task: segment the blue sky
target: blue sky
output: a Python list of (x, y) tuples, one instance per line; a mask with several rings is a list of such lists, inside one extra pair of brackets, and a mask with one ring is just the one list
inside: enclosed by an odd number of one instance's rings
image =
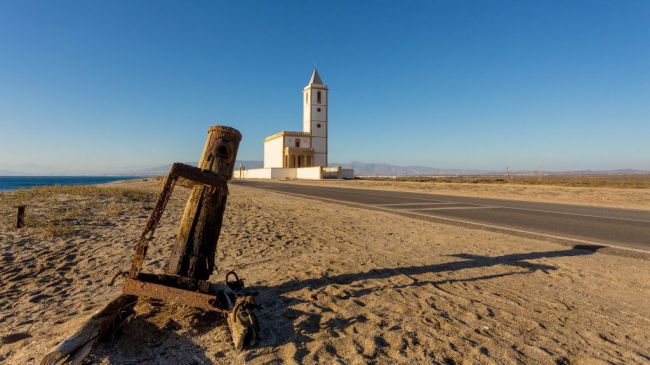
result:
[(209, 124), (227, 124), (239, 129), (244, 135), (239, 155), (240, 159), (262, 160), (262, 138), (280, 130), (301, 130), (301, 91), (316, 64), (330, 91), (330, 161), (357, 161), (453, 168), (556, 170), (634, 168), (650, 169), (650, 2), (646, 1), (289, 1), (229, 2), (203, 1), (50, 1), (0, 0), (0, 168), (17, 164), (35, 164), (90, 170), (141, 167), (197, 159)]

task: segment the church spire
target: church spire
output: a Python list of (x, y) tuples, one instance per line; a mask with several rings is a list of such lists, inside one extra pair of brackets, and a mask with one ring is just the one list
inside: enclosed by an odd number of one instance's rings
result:
[(314, 69), (314, 70), (308, 85), (323, 85), (322, 81), (319, 74), (318, 73), (317, 69)]

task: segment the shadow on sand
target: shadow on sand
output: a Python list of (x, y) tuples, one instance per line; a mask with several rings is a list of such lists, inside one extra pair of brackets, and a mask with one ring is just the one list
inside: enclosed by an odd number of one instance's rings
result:
[[(507, 276), (528, 274), (538, 271), (546, 272), (558, 269), (552, 265), (528, 262), (537, 259), (583, 256), (591, 254), (602, 247), (582, 245), (563, 250), (514, 254), (492, 257), (462, 253), (449, 255), (462, 260), (445, 263), (428, 265), (375, 269), (363, 272), (302, 280), (294, 280), (272, 287), (259, 286), (251, 288), (259, 293), (256, 300), (262, 307), (256, 311), (261, 329), (261, 342), (258, 347), (246, 355), (247, 360), (255, 358), (260, 350), (293, 343), (296, 349), (294, 359), (301, 364), (308, 354), (306, 343), (311, 341), (310, 334), (325, 331), (332, 334), (336, 330), (342, 330), (352, 325), (365, 322), (367, 318), (362, 315), (349, 319), (333, 319), (321, 324), (321, 315), (298, 310), (291, 307), (306, 301), (285, 295), (304, 289), (314, 290), (333, 285), (348, 285), (367, 280), (392, 278), (401, 275), (408, 277), (412, 282), (408, 284), (382, 286), (382, 290), (427, 285), (437, 285), (454, 282), (467, 282), (490, 279)], [(172, 321), (164, 329), (150, 322), (163, 307), (163, 303), (153, 304), (155, 308), (146, 315), (137, 316), (123, 328), (122, 333), (114, 342), (100, 345), (94, 359), (107, 359), (110, 364), (156, 363), (168, 360), (170, 348), (160, 345), (171, 339), (175, 350), (182, 349), (184, 353), (183, 357), (196, 364), (207, 364), (211, 363), (204, 350), (190, 338), (178, 334), (169, 327), (176, 324)], [(412, 276), (431, 273), (454, 272), (467, 269), (492, 267), (498, 265), (509, 266), (524, 269), (511, 272), (458, 279), (443, 279), (435, 281), (421, 281)], [(199, 332), (206, 332), (225, 325), (224, 321), (205, 313), (198, 318), (204, 317)], [(354, 291), (354, 286), (350, 290), (350, 298), (359, 298), (372, 292), (378, 288), (361, 288)], [(336, 349), (326, 346), (324, 350), (336, 356)], [(321, 309), (326, 312), (333, 310), (322, 306)], [(171, 317), (183, 316), (179, 312)]]
[[(311, 341), (309, 334), (325, 330), (331, 333), (335, 330), (341, 330), (353, 324), (366, 321), (365, 316), (359, 316), (350, 320), (331, 320), (323, 324), (319, 314), (305, 312), (290, 308), (304, 301), (284, 295), (304, 289), (314, 290), (331, 285), (348, 285), (367, 280), (382, 279), (403, 275), (409, 277), (412, 283), (381, 287), (384, 289), (398, 289), (408, 287), (427, 285), (437, 285), (454, 282), (467, 282), (490, 279), (507, 276), (528, 274), (538, 271), (547, 272), (558, 269), (554, 266), (545, 264), (528, 262), (527, 260), (547, 259), (590, 255), (603, 247), (588, 245), (580, 245), (563, 250), (513, 254), (492, 257), (462, 253), (449, 255), (463, 260), (446, 263), (428, 265), (375, 269), (358, 273), (349, 273), (326, 277), (289, 281), (274, 287), (261, 286), (253, 288), (259, 292), (258, 301), (262, 307), (258, 312), (262, 338), (261, 347), (274, 347), (293, 342), (297, 350), (294, 359), (300, 364), (308, 353), (305, 344)], [(452, 272), (469, 269), (492, 267), (499, 265), (526, 269), (511, 272), (458, 279), (444, 279), (436, 281), (420, 281), (412, 276), (431, 273)], [(351, 298), (357, 298), (368, 294), (378, 288), (365, 288), (356, 290), (352, 289)], [(325, 350), (333, 354), (335, 349)], [(326, 311), (332, 311), (327, 308), (321, 308)], [(301, 319), (295, 324), (296, 319)]]

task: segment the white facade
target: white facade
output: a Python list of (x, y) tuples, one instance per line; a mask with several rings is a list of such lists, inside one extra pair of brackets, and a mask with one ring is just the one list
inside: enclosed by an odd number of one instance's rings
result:
[[(240, 178), (287, 178), (310, 179), (322, 179), (328, 165), (328, 87), (324, 85), (316, 69), (314, 71), (308, 83), (303, 90), (303, 132), (281, 131), (264, 139), (264, 169), (247, 170), (240, 173)], [(354, 176), (353, 170), (346, 170), (345, 177)], [(341, 168), (338, 166), (338, 173), (334, 176), (341, 178)]]
[(283, 138), (275, 138), (264, 143), (264, 168), (282, 168), (283, 166), (282, 151), (284, 146), (283, 143)]
[(282, 131), (266, 138), (264, 145), (264, 168), (289, 168), (310, 167), (314, 166), (313, 152), (311, 143), (312, 139), (310, 133), (298, 132)]

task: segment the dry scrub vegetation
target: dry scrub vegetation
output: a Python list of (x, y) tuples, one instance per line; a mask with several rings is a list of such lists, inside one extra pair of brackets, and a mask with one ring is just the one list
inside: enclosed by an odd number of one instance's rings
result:
[(137, 189), (94, 186), (60, 186), (56, 185), (17, 190), (10, 193), (0, 193), (0, 225), (4, 228), (10, 228), (15, 224), (16, 214), (15, 205), (27, 205), (26, 222), (26, 228), (30, 234), (44, 236), (49, 238), (66, 236), (75, 233), (79, 234), (90, 225), (111, 225), (111, 219), (126, 214), (129, 210), (147, 208), (155, 202), (155, 192)]
[(361, 180), (380, 181), (430, 182), (447, 183), (486, 184), (511, 184), (534, 185), (544, 185), (574, 187), (598, 187), (634, 189), (645, 189), (650, 188), (650, 174), (631, 174), (629, 175), (512, 175), (508, 176), (504, 175), (479, 175), (457, 176), (444, 176), (434, 177), (422, 176), (400, 177), (365, 177)]
[(303, 184), (315, 184), (370, 189), (408, 191), (422, 193), (516, 200), (585, 205), (646, 210), (650, 208), (650, 174), (648, 175), (634, 175), (548, 176), (479, 176), (423, 177), (370, 178), (342, 181), (292, 182)]

